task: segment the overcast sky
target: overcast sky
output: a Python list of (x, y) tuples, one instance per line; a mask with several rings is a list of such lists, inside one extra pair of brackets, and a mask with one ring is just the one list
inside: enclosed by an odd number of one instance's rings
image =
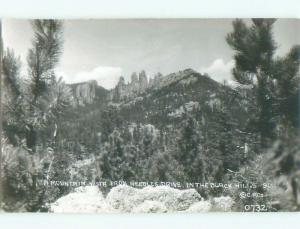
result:
[[(146, 71), (149, 78), (158, 72), (167, 74), (188, 68), (192, 68), (200, 72), (206, 72), (214, 79), (221, 82), (225, 79), (231, 80), (230, 71), (234, 64), (232, 60), (233, 52), (225, 41), (226, 34), (232, 31), (232, 19), (141, 19), (119, 20), (106, 19), (102, 20), (64, 20), (64, 51), (59, 65), (56, 69), (58, 76), (62, 76), (67, 83), (71, 83), (95, 79), (105, 88), (112, 88), (117, 83), (119, 76), (123, 75), (128, 80), (132, 72)], [(26, 75), (26, 58), (28, 50), (31, 46), (31, 41), (33, 34), (29, 21), (25, 20), (7, 19), (3, 21), (3, 33), (4, 47), (14, 48), (16, 54), (21, 56), (23, 64), (22, 72)], [(277, 55), (284, 55), (293, 44), (300, 44), (299, 22), (291, 19), (280, 19), (275, 23), (274, 34), (278, 47)]]

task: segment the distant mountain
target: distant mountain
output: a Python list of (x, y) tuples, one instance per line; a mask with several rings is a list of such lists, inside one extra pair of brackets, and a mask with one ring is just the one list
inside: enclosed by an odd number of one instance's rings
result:
[(104, 138), (116, 128), (126, 128), (133, 124), (150, 124), (160, 129), (164, 129), (170, 127), (175, 128), (189, 116), (195, 117), (199, 122), (206, 123), (207, 128), (217, 123), (220, 113), (227, 113), (242, 129), (248, 116), (245, 107), (245, 97), (236, 90), (215, 81), (205, 74), (201, 74), (194, 70), (190, 69), (181, 71), (164, 76), (160, 75), (153, 79), (148, 81), (143, 72), (139, 77), (133, 75), (133, 80), (129, 83), (125, 84), (124, 79), (120, 77), (120, 81), (113, 90), (107, 90), (98, 85), (96, 81), (91, 81), (70, 85), (73, 92), (75, 104), (73, 121), (76, 120), (72, 125), (74, 126), (73, 130), (77, 129), (79, 131), (76, 138), (82, 135), (84, 142), (90, 141), (85, 137), (86, 132), (81, 129), (91, 129), (95, 136), (101, 132)]
[(120, 77), (119, 81), (115, 88), (109, 92), (109, 100), (115, 101), (128, 100), (133, 99), (139, 95), (153, 90), (155, 91), (163, 88), (167, 86), (180, 81), (181, 84), (189, 84), (197, 81), (199, 76), (203, 77), (208, 82), (216, 84), (216, 82), (211, 79), (206, 75), (202, 75), (192, 69), (188, 69), (174, 73), (164, 76), (159, 73), (154, 76), (148, 80), (144, 71), (140, 72), (139, 75), (133, 73), (131, 77), (131, 82), (126, 84), (124, 78)]
[(119, 100), (111, 101), (108, 105), (115, 108), (118, 113), (122, 116), (124, 120), (131, 122), (152, 123), (159, 126), (174, 122), (182, 117), (184, 113), (192, 112), (194, 110), (211, 110), (218, 109), (222, 106), (227, 106), (231, 114), (239, 120), (243, 120), (245, 113), (244, 109), (241, 105), (241, 95), (236, 91), (225, 85), (223, 85), (215, 81), (205, 74), (201, 74), (191, 69), (188, 69), (181, 71), (164, 76), (161, 76), (155, 83), (149, 84), (147, 88), (139, 93), (134, 97), (127, 97), (125, 96)]
[[(131, 77), (131, 82), (125, 83), (124, 77), (121, 76), (115, 88), (108, 90), (98, 85), (96, 80), (94, 80), (68, 85), (71, 87), (76, 104), (83, 106), (89, 104), (106, 101), (107, 103), (112, 102), (117, 103), (134, 102), (137, 97), (148, 95), (148, 97), (156, 95), (161, 96), (169, 92), (169, 90), (178, 90), (185, 94), (182, 90), (186, 89), (195, 88), (196, 94), (210, 93), (221, 88), (224, 88), (225, 86), (213, 80), (206, 74), (201, 74), (192, 69), (188, 69), (163, 76), (159, 73), (154, 77), (148, 80), (144, 71), (140, 72), (139, 75), (133, 73)], [(226, 87), (229, 91), (234, 91), (227, 87)], [(195, 91), (189, 91), (189, 93), (194, 93)]]

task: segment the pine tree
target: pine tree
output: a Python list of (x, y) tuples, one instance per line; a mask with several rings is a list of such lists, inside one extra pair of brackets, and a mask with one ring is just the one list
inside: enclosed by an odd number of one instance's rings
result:
[(37, 99), (44, 93), (47, 88), (47, 86), (53, 78), (55, 66), (58, 64), (62, 49), (62, 31), (63, 25), (61, 21), (57, 20), (33, 20), (32, 23), (32, 27), (34, 31), (34, 39), (32, 42), (32, 47), (29, 51), (27, 59), (28, 64), (29, 68), (28, 71), (30, 78), (30, 88), (33, 96), (32, 100), (34, 106)]
[(8, 138), (10, 143), (16, 145), (19, 141), (20, 138), (23, 138), (24, 126), (24, 116), (23, 101), (23, 97), (20, 84), (20, 71), (21, 63), (20, 58), (16, 56), (13, 50), (7, 49), (4, 54), (3, 59), (3, 68), (2, 68), (4, 79), (3, 78), (4, 83), (3, 88), (4, 93), (2, 94), (3, 98), (3, 116), (2, 121), (5, 134)]
[(27, 59), (28, 64), (29, 84), (28, 98), (29, 106), (29, 118), (27, 126), (27, 134), (26, 138), (28, 147), (34, 149), (34, 147), (37, 143), (37, 138), (38, 136), (37, 131), (41, 129), (46, 115), (48, 101), (47, 98), (51, 85), (55, 80), (54, 68), (58, 64), (62, 49), (62, 32), (63, 26), (62, 21), (56, 20), (32, 20), (32, 26), (34, 33), (34, 38), (32, 42), (32, 47), (29, 51)]
[(175, 156), (175, 159), (180, 163), (181, 163), (184, 168), (184, 172), (186, 176), (187, 181), (192, 182), (200, 182), (204, 181), (205, 177), (206, 164), (205, 163), (203, 146), (201, 144), (203, 140), (201, 130), (200, 132), (199, 126), (196, 120), (192, 117), (187, 117), (185, 121), (183, 122), (183, 126), (181, 130), (181, 135), (178, 141), (178, 151)]
[(227, 36), (227, 43), (236, 51), (234, 57), (236, 65), (233, 71), (233, 76), (238, 83), (245, 85), (252, 85), (255, 91), (258, 105), (258, 114), (257, 127), (261, 135), (261, 143), (264, 145), (269, 139), (274, 137), (274, 130), (275, 126), (274, 121), (272, 118), (274, 115), (272, 107), (272, 103), (274, 98), (272, 89), (274, 88), (272, 76), (272, 67), (274, 59), (274, 53), (276, 49), (276, 45), (273, 38), (272, 29), (275, 20), (271, 19), (253, 19), (250, 28), (241, 20), (239, 19), (233, 22), (233, 27), (234, 31)]
[(300, 53), (300, 45), (296, 46), (292, 47), (288, 54), (284, 57), (278, 58), (274, 61), (273, 72), (274, 78), (276, 81), (276, 90), (275, 92), (277, 100), (276, 99), (275, 108), (276, 112), (279, 116), (282, 123), (285, 128), (280, 130), (283, 131), (288, 128), (285, 127), (294, 127), (298, 128), (299, 122), (299, 86), (300, 80), (299, 75)]
[(236, 64), (233, 70), (233, 75), (236, 81), (243, 85), (250, 85), (255, 92), (258, 108), (256, 124), (256, 128), (260, 134), (261, 144), (264, 147), (268, 145), (268, 142), (276, 137), (275, 129), (277, 120), (276, 116), (280, 115), (289, 116), (286, 107), (291, 107), (286, 99), (290, 101), (293, 99), (290, 94), (295, 94), (295, 90), (292, 90), (299, 67), (299, 46), (293, 47), (288, 55), (284, 58), (275, 59), (274, 54), (277, 47), (273, 37), (272, 29), (276, 19), (252, 19), (252, 25), (248, 27), (243, 20), (238, 19), (233, 22), (233, 32), (229, 33), (227, 37), (227, 42), (235, 51), (234, 59)]
[(14, 98), (19, 96), (21, 92), (20, 93), (19, 77), (21, 64), (20, 57), (16, 56), (13, 50), (8, 48), (4, 53), (3, 60), (2, 69), (4, 77), (3, 82), (4, 80), (4, 84), (3, 86), (7, 89), (5, 90), (9, 90), (10, 95), (14, 97)]
[(125, 161), (124, 148), (123, 140), (121, 136), (121, 134), (118, 130), (114, 130), (113, 133), (110, 134), (109, 138), (109, 142), (107, 142), (102, 150), (102, 154), (100, 156), (100, 168), (102, 173), (102, 177), (105, 179), (112, 181), (122, 180), (123, 179), (122, 174), (123, 176), (123, 169), (127, 169), (126, 168), (122, 166)]

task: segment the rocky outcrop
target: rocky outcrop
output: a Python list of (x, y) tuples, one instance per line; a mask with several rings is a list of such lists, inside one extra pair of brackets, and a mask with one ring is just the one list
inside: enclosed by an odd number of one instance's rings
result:
[(87, 104), (91, 104), (95, 102), (96, 101), (102, 101), (107, 100), (107, 95), (108, 91), (102, 87), (98, 85), (96, 80), (90, 80), (92, 81), (81, 82), (83, 83), (70, 84), (69, 86), (71, 87), (73, 95), (73, 100), (74, 106), (83, 106)]
[(72, 85), (73, 89), (74, 98), (78, 105), (90, 104), (94, 101), (96, 94), (97, 81), (93, 80), (91, 81), (89, 81)]
[(189, 212), (193, 213), (200, 212), (206, 212), (217, 211), (221, 212), (226, 211), (231, 211), (234, 201), (229, 197), (220, 197), (205, 201), (196, 190), (192, 189), (182, 190), (175, 189), (167, 186), (158, 186), (156, 187), (148, 186), (141, 189), (134, 188), (126, 185), (119, 185), (119, 186), (112, 188), (105, 199), (97, 186), (93, 186), (76, 188), (74, 192), (62, 197), (50, 205), (50, 212), (61, 213), (102, 213), (113, 212), (123, 213), (127, 212), (140, 213), (154, 213), (177, 212)]
[(210, 212), (212, 209), (212, 203), (211, 205), (210, 201), (200, 201), (198, 202), (193, 204), (185, 211), (191, 213), (195, 213)]
[(157, 201), (152, 201), (146, 200), (146, 201), (139, 205), (134, 208), (133, 208), (132, 212), (135, 213), (166, 213), (168, 210), (166, 206), (162, 203)]
[(187, 209), (191, 205), (196, 202), (201, 200), (201, 196), (195, 190), (191, 189), (185, 190), (180, 190), (164, 186), (153, 187), (149, 186), (142, 189), (138, 189), (125, 185), (121, 185), (113, 188), (108, 194), (106, 199), (108, 203), (116, 209), (118, 209), (122, 212), (129, 212), (133, 211), (133, 209), (147, 201), (154, 201), (159, 202), (169, 210), (167, 211), (181, 211)]
[(99, 213), (112, 212), (115, 210), (106, 203), (103, 196), (98, 187), (94, 186), (87, 186), (85, 187), (80, 187), (76, 188), (74, 192), (60, 198), (55, 203), (51, 204), (50, 209), (51, 212), (60, 213)]

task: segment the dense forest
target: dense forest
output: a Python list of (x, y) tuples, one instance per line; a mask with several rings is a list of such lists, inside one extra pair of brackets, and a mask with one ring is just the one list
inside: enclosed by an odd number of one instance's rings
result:
[[(149, 81), (144, 71), (133, 73), (131, 83), (126, 84), (122, 77), (114, 89), (107, 90), (93, 82), (84, 82), (77, 84), (66, 84), (55, 71), (63, 51), (63, 22), (58, 20), (35, 20), (31, 23), (34, 32), (31, 47), (28, 51), (26, 77), (20, 76), (21, 62), (17, 54), (11, 49), (4, 50), (2, 65), (3, 84), (2, 91), (2, 146), (1, 209), (10, 212), (20, 211), (39, 212), (48, 211), (48, 204), (73, 191), (74, 187), (66, 185), (45, 187), (42, 183), (53, 181), (101, 182), (118, 181), (179, 182), (183, 184), (189, 184), (209, 182), (220, 183), (240, 183), (246, 186), (228, 190), (222, 188), (208, 189), (196, 189), (202, 197), (207, 198), (225, 195), (234, 198), (236, 211), (243, 211), (245, 204), (263, 204), (267, 206), (268, 211), (299, 211), (300, 200), (299, 91), (300, 87), (299, 80), (300, 46), (291, 47), (286, 56), (279, 57), (275, 55), (278, 45), (273, 34), (274, 19), (252, 19), (251, 24), (247, 24), (241, 19), (233, 20), (232, 29), (224, 41), (234, 50), (235, 67), (231, 70), (236, 86), (216, 82), (206, 74), (201, 74), (191, 68), (166, 75), (158, 74)], [(263, 194), (262, 198), (239, 198), (239, 193), (246, 190)], [(104, 192), (108, 192), (111, 187), (106, 187)], [(271, 185), (266, 189), (265, 184)]]

